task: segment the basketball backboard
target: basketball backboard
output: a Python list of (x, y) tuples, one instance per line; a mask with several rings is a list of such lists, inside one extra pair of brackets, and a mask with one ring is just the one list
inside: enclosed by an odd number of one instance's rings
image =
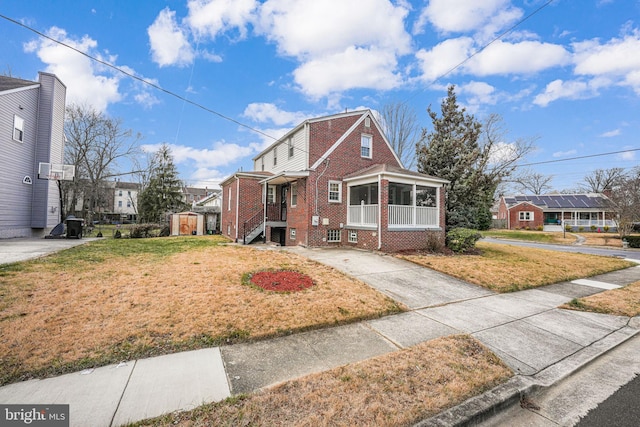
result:
[(68, 181), (72, 181), (75, 176), (75, 165), (57, 164), (55, 163), (39, 162), (38, 178), (41, 179), (53, 180)]

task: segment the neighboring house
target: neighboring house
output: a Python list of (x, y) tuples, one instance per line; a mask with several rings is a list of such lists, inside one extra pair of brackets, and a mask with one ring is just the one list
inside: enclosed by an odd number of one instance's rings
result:
[(341, 245), (388, 251), (412, 250), (426, 247), (430, 238), (444, 242), (445, 212), (444, 208), (445, 180), (404, 169), (370, 110), (363, 110), (307, 120), (299, 125), (254, 158), (254, 171), (236, 173), (222, 182), (222, 233), (237, 241), (249, 242), (262, 234), (266, 240), (285, 245), (301, 245), (314, 247)]
[(137, 202), (140, 185), (135, 183), (116, 181), (113, 191), (114, 195), (113, 207), (114, 217), (117, 217), (116, 220), (124, 222), (136, 222), (138, 214), (138, 206)]
[(604, 194), (594, 193), (587, 193), (583, 194), (561, 194), (502, 196), (499, 203), (498, 220), (506, 220), (507, 229), (534, 229), (542, 227), (548, 230), (562, 230), (562, 226), (570, 226), (577, 229), (581, 227), (587, 229), (608, 227), (613, 229), (616, 225), (613, 219), (615, 215), (612, 203)]
[(189, 187), (186, 186), (182, 187), (183, 201), (188, 205), (192, 206), (210, 195), (211, 195), (213, 190), (208, 190), (207, 188)]
[(2, 150), (0, 163), (0, 238), (25, 237), (42, 237), (61, 221), (60, 195), (57, 180), (39, 179), (39, 163), (47, 163), (59, 165), (63, 164), (64, 140), (64, 123), (66, 87), (54, 74), (40, 73), (38, 82), (30, 81), (0, 75), (0, 143)]
[(221, 192), (220, 190), (207, 190), (210, 194), (196, 203), (192, 208), (192, 211), (197, 213), (204, 214), (205, 219), (206, 231), (207, 234), (216, 234), (220, 232), (220, 217), (222, 201)]

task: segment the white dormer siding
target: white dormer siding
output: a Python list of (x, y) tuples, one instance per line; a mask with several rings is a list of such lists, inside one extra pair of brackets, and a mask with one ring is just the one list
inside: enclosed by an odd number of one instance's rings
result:
[[(306, 131), (306, 127), (304, 126), (295, 132), (282, 139), (279, 144), (275, 145), (258, 157), (254, 159), (254, 170), (261, 171), (271, 172), (275, 174), (286, 171), (299, 171), (307, 169), (308, 159), (308, 147)], [(277, 160), (274, 165), (274, 155)]]

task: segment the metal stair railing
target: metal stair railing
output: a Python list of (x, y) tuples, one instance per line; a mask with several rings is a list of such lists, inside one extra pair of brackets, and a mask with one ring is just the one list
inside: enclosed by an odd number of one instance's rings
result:
[(243, 223), (243, 244), (247, 244), (246, 237), (250, 235), (264, 224), (264, 212), (260, 211), (251, 218)]

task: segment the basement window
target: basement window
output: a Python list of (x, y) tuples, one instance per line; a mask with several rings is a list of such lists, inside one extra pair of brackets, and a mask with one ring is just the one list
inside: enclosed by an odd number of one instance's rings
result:
[(331, 229), (327, 230), (327, 241), (331, 243), (332, 242), (341, 242), (341, 230), (339, 229)]

